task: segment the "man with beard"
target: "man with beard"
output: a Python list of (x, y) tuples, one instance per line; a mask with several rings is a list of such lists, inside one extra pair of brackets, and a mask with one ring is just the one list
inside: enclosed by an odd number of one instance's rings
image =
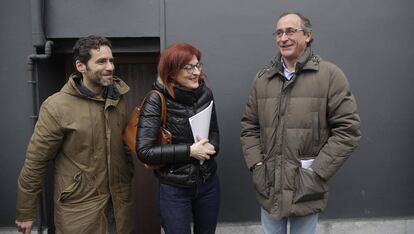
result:
[(309, 19), (301, 14), (288, 12), (282, 14), (277, 21), (275, 32), (276, 43), (279, 51), (274, 61), (259, 72), (256, 76), (241, 123), (241, 141), (246, 163), (251, 172), (255, 186), (257, 199), (261, 206), (261, 220), (264, 233), (285, 234), (287, 230), (287, 223), (290, 222), (290, 233), (301, 234), (311, 234), (315, 233), (319, 213), (325, 209), (328, 196), (327, 182), (339, 169), (357, 146), (360, 138), (360, 120), (355, 99), (350, 89), (347, 79), (342, 71), (332, 63), (325, 61), (312, 50), (312, 27)]
[(16, 209), (16, 224), (19, 231), (25, 233), (30, 233), (33, 223), (36, 218), (37, 199), (47, 172), (48, 161), (54, 161), (54, 220), (57, 233), (107, 233), (109, 228), (108, 221), (109, 217), (114, 217), (117, 233), (132, 233), (132, 210), (131, 183), (133, 172), (133, 163), (131, 157), (124, 152), (122, 133), (127, 121), (126, 99), (124, 95), (129, 91), (129, 87), (119, 78), (113, 77), (114, 63), (110, 42), (106, 38), (98, 36), (88, 36), (77, 41), (74, 47), (74, 65), (76, 69), (62, 89), (45, 100), (41, 107), (38, 120), (28, 146), (25, 161), (18, 180), (17, 202)]

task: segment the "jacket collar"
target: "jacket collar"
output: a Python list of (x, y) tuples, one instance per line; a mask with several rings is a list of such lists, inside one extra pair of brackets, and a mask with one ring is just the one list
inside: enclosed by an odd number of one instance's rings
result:
[[(298, 59), (295, 68), (296, 75), (305, 70), (318, 70), (319, 68), (319, 63), (321, 59), (318, 55), (314, 54), (313, 51), (309, 45), (305, 50), (302, 56)], [(281, 74), (283, 78), (284, 74), (283, 72), (284, 70), (283, 65), (281, 61), (281, 57), (282, 58), (280, 53), (279, 52), (272, 62), (271, 63), (271, 64), (266, 67), (261, 75), (265, 78), (269, 78), (273, 77), (277, 74)]]
[(173, 99), (178, 102), (190, 105), (194, 103), (202, 96), (205, 84), (204, 80), (200, 80), (199, 84), (200, 83), (198, 88), (194, 90), (186, 88), (181, 86), (177, 86), (177, 85), (173, 87), (175, 98), (172, 98), (167, 91), (161, 79), (158, 77), (156, 81), (153, 85), (153, 88), (158, 90), (162, 92), (165, 95), (172, 99)]
[(118, 100), (121, 95), (123, 95), (129, 91), (128, 85), (120, 79), (114, 76), (114, 80), (113, 84), (105, 88), (103, 92), (103, 97), (96, 96), (95, 94), (82, 84), (81, 77), (75, 73), (70, 76), (68, 81), (61, 90), (62, 92), (77, 96), (88, 98), (90, 99), (102, 101), (106, 99)]

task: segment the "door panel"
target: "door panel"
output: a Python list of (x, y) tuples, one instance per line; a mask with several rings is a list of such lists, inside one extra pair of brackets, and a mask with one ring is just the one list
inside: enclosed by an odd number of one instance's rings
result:
[[(135, 233), (159, 234), (161, 229), (160, 224), (158, 204), (158, 181), (155, 177), (152, 170), (146, 169), (140, 161), (136, 158), (134, 158), (134, 162), (135, 166), (133, 195), (134, 197), (134, 209), (135, 213), (133, 218), (135, 222)], [(156, 72), (158, 55), (146, 55), (148, 56), (124, 57), (115, 57), (115, 75), (118, 76), (126, 82), (130, 86), (130, 91), (127, 96), (128, 102), (128, 110), (130, 114), (133, 107), (138, 105), (147, 92), (151, 89), (152, 85), (156, 78)]]

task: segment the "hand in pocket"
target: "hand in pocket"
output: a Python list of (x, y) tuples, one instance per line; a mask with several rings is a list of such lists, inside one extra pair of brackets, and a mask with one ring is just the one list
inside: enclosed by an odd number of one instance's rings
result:
[(325, 181), (313, 171), (306, 169), (300, 168), (296, 179), (295, 186), (296, 184), (296, 189), (293, 201), (294, 203), (298, 203), (307, 201), (318, 200), (323, 199), (325, 194), (327, 191), (328, 187)]

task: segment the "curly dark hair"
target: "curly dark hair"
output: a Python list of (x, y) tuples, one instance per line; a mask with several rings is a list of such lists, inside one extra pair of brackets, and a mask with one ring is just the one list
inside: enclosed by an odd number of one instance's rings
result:
[(89, 35), (91, 36), (84, 37), (77, 40), (73, 48), (73, 63), (75, 64), (77, 60), (84, 64), (88, 62), (91, 57), (90, 50), (93, 49), (98, 49), (102, 46), (107, 46), (112, 49), (112, 46), (110, 42), (107, 38), (101, 36), (93, 35)]

